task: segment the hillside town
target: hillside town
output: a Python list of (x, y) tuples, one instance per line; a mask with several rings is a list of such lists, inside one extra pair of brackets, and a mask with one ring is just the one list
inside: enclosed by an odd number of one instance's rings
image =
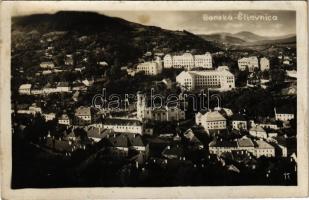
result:
[[(13, 161), (19, 157), (31, 157), (31, 167), (37, 171), (30, 185), (39, 182), (46, 186), (57, 185), (59, 177), (68, 181), (60, 183), (66, 186), (84, 186), (90, 183), (94, 186), (169, 186), (192, 185), (297, 185), (296, 110), (297, 82), (296, 53), (295, 48), (270, 45), (264, 51), (224, 49), (217, 51), (190, 48), (174, 51), (170, 49), (157, 47), (144, 51), (136, 61), (125, 63), (118, 61), (116, 53), (108, 52), (108, 47), (98, 46), (89, 35), (74, 35), (74, 42), (82, 45), (87, 44), (85, 49), (61, 45), (68, 35), (60, 31), (42, 34), (30, 33), (24, 36), (25, 40), (17, 40), (12, 43), (12, 126), (13, 148), (22, 148), (12, 152), (17, 155)], [(16, 166), (16, 177), (23, 177), (16, 185), (23, 188), (23, 181), (28, 177), (19, 162)], [(34, 42), (30, 53), (23, 46), (30, 41)], [(111, 54), (116, 60), (106, 59), (106, 54)], [(24, 63), (33, 58), (29, 67)]]

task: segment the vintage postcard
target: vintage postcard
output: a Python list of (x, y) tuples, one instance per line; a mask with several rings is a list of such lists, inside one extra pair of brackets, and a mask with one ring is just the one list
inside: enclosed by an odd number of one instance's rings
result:
[(303, 1), (198, 2), (182, 1), (153, 2), (125, 1), (92, 2), (40, 1), (1, 2), (1, 175), (2, 199), (59, 199), (188, 198), (301, 197), (308, 196), (308, 78), (307, 3)]

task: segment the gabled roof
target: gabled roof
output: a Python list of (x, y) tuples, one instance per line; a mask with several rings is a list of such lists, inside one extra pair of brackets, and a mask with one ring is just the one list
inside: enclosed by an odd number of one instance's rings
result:
[(274, 147), (268, 143), (262, 140), (257, 140), (255, 141), (256, 145), (256, 148), (267, 149), (273, 149)]
[(75, 115), (78, 116), (91, 115), (91, 108), (90, 107), (86, 107), (82, 106), (78, 108), (75, 110)]
[(213, 140), (213, 141), (209, 143), (209, 147), (237, 147), (237, 142), (235, 141), (217, 140)]
[(24, 84), (20, 85), (19, 89), (30, 89), (32, 85), (30, 84)]
[(294, 110), (292, 106), (281, 106), (277, 108), (274, 109), (276, 109), (276, 113), (279, 114), (294, 114), (293, 110)]
[(116, 147), (126, 147), (130, 146), (128, 144), (128, 138), (123, 134), (117, 134), (119, 135), (113, 134), (115, 135), (110, 135), (108, 138), (108, 140), (111, 146)]
[(239, 139), (237, 142), (239, 147), (254, 147), (254, 144), (250, 138), (242, 137), (244, 138)]
[(256, 127), (252, 127), (249, 131), (262, 132), (267, 132), (260, 126), (254, 126)]
[(208, 121), (222, 121), (227, 120), (223, 117), (222, 113), (221, 115), (218, 111), (211, 111), (207, 112), (204, 116), (205, 116), (205, 120)]
[(87, 136), (93, 138), (103, 138), (107, 135), (108, 131), (107, 129), (98, 128), (94, 127), (86, 127), (83, 129), (87, 132)]
[(137, 134), (129, 134), (127, 135), (129, 142), (130, 146), (137, 146), (144, 147), (145, 145), (143, 141), (141, 136)]
[(184, 149), (183, 151), (182, 145), (178, 145), (179, 144), (175, 145), (170, 146), (169, 144), (166, 148), (165, 146), (165, 148), (162, 152), (162, 156), (163, 155), (169, 156), (170, 155), (179, 157), (183, 155), (184, 153)]

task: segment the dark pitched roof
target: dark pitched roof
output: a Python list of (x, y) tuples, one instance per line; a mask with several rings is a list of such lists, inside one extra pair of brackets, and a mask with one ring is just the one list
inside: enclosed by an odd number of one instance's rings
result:
[(294, 110), (296, 110), (291, 106), (279, 106), (281, 107), (276, 107), (276, 112), (280, 114), (294, 114)]
[(209, 143), (209, 147), (237, 147), (237, 142), (235, 141), (217, 140), (213, 140), (213, 141)]
[(246, 116), (244, 115), (238, 114), (234, 114), (236, 115), (233, 115), (231, 119), (234, 121), (247, 121)]
[(126, 147), (130, 146), (128, 144), (128, 138), (123, 134), (117, 134), (119, 135), (113, 134), (115, 135), (110, 135), (108, 138), (108, 140), (111, 146), (112, 145), (114, 147)]
[(129, 142), (130, 146), (139, 146), (141, 147), (146, 145), (144, 143), (141, 136), (137, 134), (129, 134), (127, 135)]

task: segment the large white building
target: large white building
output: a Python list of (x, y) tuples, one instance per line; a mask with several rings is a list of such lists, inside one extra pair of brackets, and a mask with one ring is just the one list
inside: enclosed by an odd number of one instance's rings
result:
[(249, 73), (250, 72), (253, 72), (255, 68), (259, 69), (258, 58), (256, 56), (253, 56), (249, 57), (244, 57), (238, 60), (238, 66), (240, 71), (244, 71), (248, 68)]
[(162, 63), (159, 57), (158, 57), (156, 61), (152, 61), (141, 63), (137, 66), (137, 70), (136, 70), (137, 72), (144, 71), (145, 73), (145, 75), (157, 75), (161, 73), (162, 71)]
[(195, 117), (196, 124), (199, 125), (203, 126), (205, 130), (219, 130), (226, 129), (226, 120), (224, 116), (217, 111), (210, 111), (205, 113), (199, 112), (197, 113)]
[(148, 106), (147, 102), (146, 95), (138, 93), (137, 96), (137, 118), (141, 121), (145, 120), (160, 121), (175, 121), (184, 120), (185, 118), (185, 112), (181, 110), (181, 109), (177, 107), (173, 107), (163, 106), (159, 108), (155, 108), (150, 106)]
[(204, 53), (206, 54), (200, 55), (193, 55), (190, 53), (185, 53), (181, 55), (173, 55), (168, 54), (164, 56), (164, 68), (183, 68), (187, 70), (190, 70), (196, 67), (208, 68), (212, 68), (212, 55), (208, 52)]
[(180, 84), (185, 90), (189, 90), (190, 91), (198, 89), (204, 89), (208, 88), (220, 90), (230, 90), (234, 88), (235, 88), (235, 79), (233, 74), (224, 67), (219, 67), (219, 68), (215, 70), (199, 71), (184, 71), (179, 74), (176, 78), (176, 82)]
[(268, 59), (265, 57), (264, 57), (260, 59), (260, 67), (261, 71), (269, 70), (270, 68), (270, 64), (269, 59)]

